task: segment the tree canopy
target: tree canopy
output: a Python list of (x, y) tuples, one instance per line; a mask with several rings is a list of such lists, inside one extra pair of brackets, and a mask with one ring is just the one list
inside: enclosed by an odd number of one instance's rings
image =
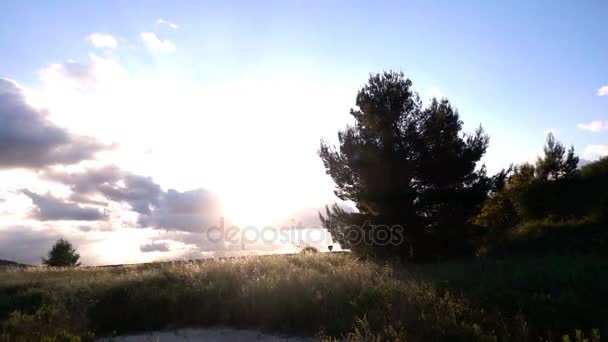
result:
[(483, 226), (504, 229), (514, 226), (522, 222), (537, 220), (562, 221), (575, 220), (586, 220), (590, 222), (606, 222), (606, 175), (603, 168), (606, 164), (606, 158), (588, 164), (579, 169), (579, 158), (576, 154), (573, 145), (567, 151), (562, 143), (556, 140), (553, 134), (548, 134), (542, 155), (538, 157), (535, 164), (523, 163), (510, 168), (506, 173), (506, 178), (503, 186), (489, 196), (475, 222)]
[(579, 157), (575, 155), (574, 147), (572, 145), (566, 152), (564, 145), (557, 141), (552, 133), (548, 133), (546, 143), (544, 147), (544, 156), (538, 158), (536, 165), (537, 176), (542, 179), (552, 179), (569, 178), (575, 175), (578, 169)]
[[(492, 180), (486, 176), (485, 166), (477, 167), (488, 146), (489, 139), (480, 126), (473, 134), (463, 133), (459, 112), (445, 99), (433, 99), (428, 107), (424, 107), (410, 80), (398, 72), (386, 72), (370, 76), (368, 82), (358, 93), (355, 108), (350, 111), (355, 120), (355, 124), (338, 133), (339, 147), (335, 147), (322, 140), (319, 153), (328, 174), (334, 179), (336, 196), (345, 201), (353, 201), (358, 212), (348, 212), (336, 205), (327, 208), (321, 219), (334, 238), (346, 248), (366, 254), (421, 258), (462, 252), (466, 247), (468, 220), (478, 210), (492, 184)], [(403, 239), (395, 239), (388, 243), (378, 238), (402, 234)], [(378, 234), (364, 241), (354, 241), (369, 234)]]

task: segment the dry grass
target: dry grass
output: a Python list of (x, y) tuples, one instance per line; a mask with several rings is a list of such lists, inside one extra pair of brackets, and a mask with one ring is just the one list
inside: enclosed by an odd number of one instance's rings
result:
[(46, 337), (103, 336), (163, 329), (211, 326), (249, 327), (273, 332), (330, 338), (348, 337), (354, 340), (376, 337), (415, 340), (535, 340), (539, 339), (560, 340), (562, 335), (580, 327), (585, 330), (604, 326), (608, 312), (597, 299), (608, 298), (607, 260), (599, 258), (539, 258), (504, 261), (476, 260), (419, 266), (382, 265), (356, 259), (346, 253), (309, 253), (300, 255), (249, 257), (219, 260), (164, 263), (127, 266), (68, 269), (31, 268), (0, 270), (0, 304), (1, 340), (25, 339), (36, 340)]

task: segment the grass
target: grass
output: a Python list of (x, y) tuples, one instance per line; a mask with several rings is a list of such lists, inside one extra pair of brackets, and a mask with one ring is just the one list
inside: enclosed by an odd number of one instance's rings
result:
[(489, 243), (484, 245), (483, 252), (488, 255), (499, 256), (523, 255), (534, 256), (540, 256), (549, 254), (570, 255), (608, 255), (608, 231), (605, 224), (591, 218), (563, 220), (550, 219), (530, 221), (522, 223), (512, 228), (499, 230), (494, 234), (486, 235), (492, 238)]
[(9, 268), (0, 271), (0, 341), (28, 340), (68, 341), (163, 329), (214, 326), (225, 326), (255, 328), (270, 332), (317, 337), (321, 339), (380, 340), (395, 339), (418, 341), (440, 340), (455, 341), (561, 341), (570, 333), (572, 342), (577, 340), (576, 329), (581, 339), (602, 333), (591, 329), (607, 327), (608, 307), (602, 299), (608, 299), (608, 258), (595, 256), (565, 257), (531, 257), (504, 259), (474, 259), (427, 265), (382, 265), (357, 259), (347, 253), (306, 253), (299, 255), (248, 257), (232, 259), (73, 269)]

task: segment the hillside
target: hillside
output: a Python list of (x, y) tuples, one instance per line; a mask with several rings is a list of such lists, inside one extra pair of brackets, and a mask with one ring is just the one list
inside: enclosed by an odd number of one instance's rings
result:
[(514, 258), (501, 260), (481, 260), (473, 259), (426, 265), (381, 265), (357, 259), (347, 253), (312, 254), (302, 255), (246, 257), (230, 259), (136, 265), (107, 268), (50, 269), (42, 268), (0, 270), (0, 320), (2, 328), (0, 341), (14, 340), (20, 337), (38, 341), (44, 336), (108, 336), (169, 329), (218, 326), (255, 329), (292, 335), (312, 336), (327, 340), (344, 337), (350, 340), (370, 340), (374, 335), (384, 340), (398, 338), (410, 341), (444, 340), (448, 341), (539, 340), (560, 341), (565, 334), (573, 334), (578, 328), (587, 336), (599, 334), (593, 328), (605, 328), (608, 309), (598, 298), (608, 298), (608, 258), (587, 256)]
[(5, 266), (25, 267), (27, 266), (29, 265), (22, 264), (12, 261), (0, 259), (0, 267)]

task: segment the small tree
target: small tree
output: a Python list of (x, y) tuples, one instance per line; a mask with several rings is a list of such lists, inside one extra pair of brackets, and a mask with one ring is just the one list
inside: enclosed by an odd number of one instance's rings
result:
[(43, 264), (52, 267), (76, 267), (80, 266), (79, 260), (80, 256), (73, 247), (71, 243), (65, 239), (61, 238), (55, 244), (49, 252), (48, 258), (43, 258)]

